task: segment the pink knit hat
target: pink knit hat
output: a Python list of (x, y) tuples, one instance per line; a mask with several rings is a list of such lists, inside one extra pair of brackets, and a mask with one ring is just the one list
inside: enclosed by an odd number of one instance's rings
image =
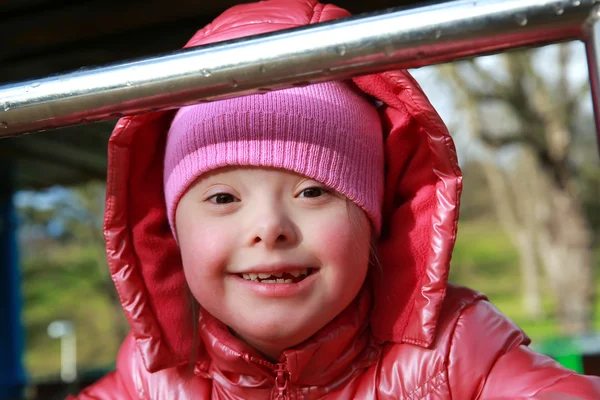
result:
[(184, 107), (179, 110), (173, 120), (168, 134), (164, 163), (164, 189), (169, 223), (175, 236), (175, 211), (181, 197), (200, 175), (220, 167), (229, 166), (255, 166), (283, 168), (319, 181), (343, 194), (363, 209), (370, 219), (377, 233), (380, 229), (384, 179), (383, 139), (380, 119), (374, 106), (348, 82), (328, 82), (323, 83)]

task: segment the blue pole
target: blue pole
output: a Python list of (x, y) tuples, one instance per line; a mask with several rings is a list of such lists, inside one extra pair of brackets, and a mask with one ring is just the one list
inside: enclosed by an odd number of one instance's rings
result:
[(12, 175), (10, 169), (2, 168), (4, 178), (0, 185), (0, 335), (0, 400), (9, 400), (24, 399), (25, 374), (23, 364), (23, 344), (24, 332), (21, 317), (22, 301), (16, 230), (17, 229), (16, 216), (13, 200), (14, 189), (11, 180)]

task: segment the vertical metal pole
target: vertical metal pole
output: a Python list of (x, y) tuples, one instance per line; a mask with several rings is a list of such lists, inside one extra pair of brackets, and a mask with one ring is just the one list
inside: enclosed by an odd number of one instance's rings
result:
[(73, 325), (70, 321), (62, 320), (54, 321), (48, 326), (48, 335), (52, 338), (56, 339), (61, 338), (61, 378), (65, 383), (73, 383), (77, 378), (76, 342), (76, 333)]
[(74, 382), (77, 378), (76, 353), (76, 337), (75, 333), (72, 329), (70, 332), (65, 335), (61, 338), (61, 379), (65, 382), (70, 383)]
[(599, 148), (600, 148), (600, 8), (596, 7), (592, 12), (589, 19), (589, 29), (587, 37), (585, 41), (589, 74), (595, 121)]
[(10, 169), (3, 165), (0, 170), (4, 178), (0, 182), (0, 321), (3, 321), (0, 325), (0, 400), (11, 400), (22, 399), (24, 395), (25, 375), (23, 365), (23, 340), (24, 334), (21, 319), (21, 291), (16, 233), (16, 218), (13, 201), (13, 188)]

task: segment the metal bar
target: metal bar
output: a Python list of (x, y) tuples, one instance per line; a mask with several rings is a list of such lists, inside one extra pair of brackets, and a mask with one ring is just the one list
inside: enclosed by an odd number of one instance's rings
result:
[(480, 0), (476, 1), (457, 1), (413, 9), (377, 13), (185, 50), (165, 55), (0, 87), (0, 137), (73, 125), (212, 100), (334, 79), (338, 79), (395, 68), (410, 68), (453, 60), (464, 57), (497, 52), (516, 47), (540, 45), (566, 40), (583, 38), (582, 27), (597, 0)]
[(61, 339), (61, 379), (65, 382), (70, 383), (74, 382), (77, 378), (76, 346), (76, 335), (73, 329), (69, 334), (64, 335)]
[(596, 7), (592, 12), (588, 21), (587, 37), (585, 41), (591, 90), (598, 143), (600, 146), (600, 8)]

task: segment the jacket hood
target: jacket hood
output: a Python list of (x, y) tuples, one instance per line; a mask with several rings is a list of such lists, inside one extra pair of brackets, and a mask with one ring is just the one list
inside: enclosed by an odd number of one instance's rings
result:
[[(385, 139), (386, 175), (381, 237), (379, 244), (381, 268), (372, 268), (368, 283), (372, 299), (370, 318), (371, 335), (379, 342), (411, 343), (428, 348), (433, 343), (439, 313), (446, 291), (450, 258), (456, 235), (461, 178), (453, 142), (445, 126), (419, 86), (407, 71), (396, 70), (352, 79), (358, 87), (381, 104), (379, 108)], [(188, 362), (193, 342), (189, 306), (190, 300), (184, 276), (178, 247), (169, 228), (164, 200), (162, 172), (166, 135), (175, 110), (121, 118), (118, 122), (109, 141), (106, 209), (104, 228), (110, 271), (146, 369), (151, 372)], [(196, 34), (185, 47), (199, 45), (331, 20), (350, 15), (344, 9), (310, 0), (275, 0), (232, 7)], [(199, 357), (210, 352), (205, 334), (199, 350)]]

